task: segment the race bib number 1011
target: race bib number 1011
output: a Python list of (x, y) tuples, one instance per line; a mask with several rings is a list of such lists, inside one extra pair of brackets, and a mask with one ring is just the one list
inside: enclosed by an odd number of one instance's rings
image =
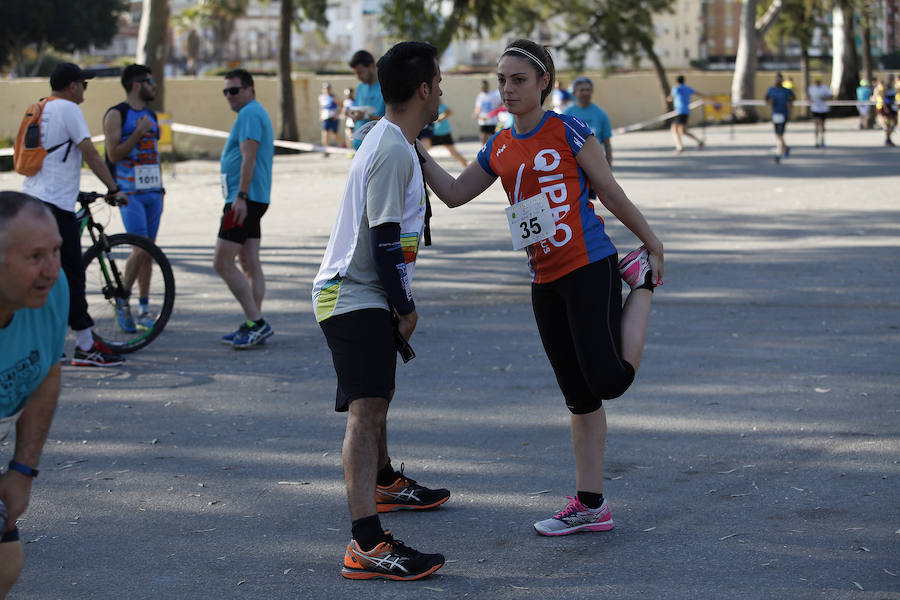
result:
[(157, 189), (161, 187), (161, 174), (159, 165), (134, 165), (135, 190), (140, 190)]

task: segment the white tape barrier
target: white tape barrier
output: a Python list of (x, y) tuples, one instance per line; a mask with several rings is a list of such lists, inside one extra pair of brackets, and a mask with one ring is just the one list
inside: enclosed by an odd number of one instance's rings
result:
[[(301, 151), (316, 152), (324, 152), (350, 155), (355, 151), (349, 148), (326, 146), (314, 144), (281, 140), (274, 140), (274, 146)], [(227, 139), (229, 132), (179, 123), (173, 123), (171, 129), (175, 132)], [(669, 119), (677, 115), (677, 111), (670, 111), (641, 122), (613, 129), (613, 133), (618, 135), (643, 129), (650, 125)], [(863, 104), (875, 105), (875, 101), (861, 101), (839, 100), (826, 102), (830, 106), (857, 106)], [(764, 106), (768, 103), (763, 100), (744, 100), (730, 103), (734, 106)], [(696, 100), (688, 106), (692, 110), (708, 103), (703, 100)], [(0, 148), (0, 157), (13, 155), (13, 148)], [(793, 106), (809, 106), (811, 102), (805, 101), (794, 101)], [(99, 142), (104, 140), (104, 136), (98, 135), (91, 138), (91, 142)]]
[[(677, 115), (679, 113), (673, 110), (663, 114), (641, 122), (613, 129), (613, 134), (622, 134), (641, 129), (658, 122), (664, 121)], [(703, 105), (706, 102), (703, 100), (697, 100), (690, 103), (688, 108), (693, 109)]]
[[(337, 154), (352, 154), (355, 150), (341, 147), (322, 146), (314, 144), (281, 140), (275, 140), (273, 144), (277, 147), (303, 151), (320, 152), (325, 152)], [(212, 137), (225, 138), (229, 137), (229, 132), (200, 127), (178, 123), (172, 123), (172, 129), (174, 132)]]
[[(873, 105), (876, 103), (870, 100), (868, 101), (836, 100), (827, 102), (828, 106), (844, 106)], [(764, 106), (768, 103), (764, 100), (742, 100), (744, 101), (732, 102), (731, 106)], [(813, 104), (808, 101), (795, 101), (791, 103), (794, 106), (810, 106)]]
[[(352, 154), (355, 150), (346, 148), (316, 145), (314, 144), (281, 140), (275, 140), (273, 144), (277, 147), (303, 151), (322, 152), (326, 151), (331, 154)], [(230, 132), (177, 123), (172, 123), (172, 130), (175, 132), (227, 139)], [(13, 156), (13, 148), (0, 148), (0, 156)], [(90, 138), (92, 142), (101, 142), (105, 139), (103, 135), (98, 135)]]

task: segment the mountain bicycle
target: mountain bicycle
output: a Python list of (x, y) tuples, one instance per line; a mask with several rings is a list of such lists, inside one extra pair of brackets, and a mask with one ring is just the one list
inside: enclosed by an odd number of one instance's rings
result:
[[(102, 198), (111, 206), (119, 206), (116, 201), (96, 192), (79, 192), (78, 201), (81, 207), (76, 214), (82, 233), (87, 229), (93, 244), (81, 255), (86, 277), (85, 295), (90, 313), (94, 321), (94, 331), (114, 353), (129, 353), (145, 347), (162, 332), (172, 313), (175, 295), (174, 275), (169, 261), (161, 249), (146, 237), (128, 233), (107, 235), (104, 226), (95, 220), (90, 208), (91, 203)], [(148, 290), (149, 306), (152, 311), (133, 319), (130, 314), (133, 287), (142, 291)]]

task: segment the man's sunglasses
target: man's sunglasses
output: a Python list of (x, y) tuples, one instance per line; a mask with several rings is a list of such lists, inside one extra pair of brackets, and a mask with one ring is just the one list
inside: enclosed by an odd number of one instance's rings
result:
[(152, 77), (148, 77), (147, 79), (142, 80), (138, 80), (135, 82), (141, 84), (146, 83), (152, 86), (154, 82)]
[(88, 86), (88, 81), (86, 80), (82, 80), (81, 82), (83, 89), (86, 89)]
[(223, 95), (227, 97), (229, 95), (237, 95), (243, 88), (244, 90), (246, 86), (242, 86), (238, 87), (231, 87), (223, 89)]

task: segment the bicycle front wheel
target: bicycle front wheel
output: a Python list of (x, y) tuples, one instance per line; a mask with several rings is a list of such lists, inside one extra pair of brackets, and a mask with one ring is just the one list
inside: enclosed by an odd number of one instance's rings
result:
[[(117, 234), (107, 237), (108, 249), (103, 247), (102, 240), (89, 248), (82, 257), (86, 276), (86, 298), (89, 312), (94, 321), (94, 330), (112, 351), (119, 353), (133, 352), (146, 346), (162, 332), (172, 313), (175, 295), (175, 285), (173, 271), (165, 254), (148, 238), (131, 234)], [(148, 298), (148, 311), (142, 313), (139, 303), (140, 298)]]

